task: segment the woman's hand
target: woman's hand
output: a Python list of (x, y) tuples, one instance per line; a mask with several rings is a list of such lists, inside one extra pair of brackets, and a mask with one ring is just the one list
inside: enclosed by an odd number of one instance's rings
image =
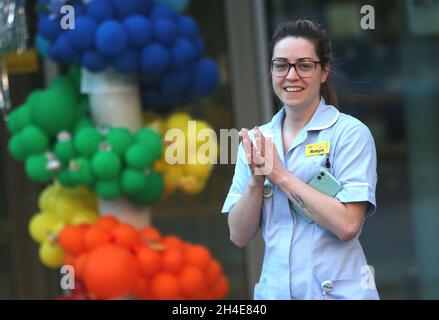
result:
[(281, 160), (277, 149), (273, 141), (272, 137), (265, 137), (259, 129), (258, 127), (255, 127), (254, 134), (257, 146), (257, 150), (255, 154), (255, 161), (258, 173), (267, 176), (270, 181), (275, 184), (279, 184), (282, 178), (286, 176), (286, 170)]
[(259, 164), (256, 163), (256, 149), (253, 144), (246, 128), (244, 128), (239, 132), (239, 136), (242, 141), (245, 155), (250, 168), (251, 174), (251, 178), (250, 182), (251, 186), (263, 186), (265, 179), (265, 175), (261, 175), (258, 166)]

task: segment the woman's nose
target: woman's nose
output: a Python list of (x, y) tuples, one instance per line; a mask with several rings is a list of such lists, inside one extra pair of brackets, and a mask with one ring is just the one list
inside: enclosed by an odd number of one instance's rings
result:
[(300, 78), (300, 77), (296, 71), (295, 67), (293, 66), (292, 65), (288, 72), (286, 76), (286, 79), (291, 80), (301, 79)]

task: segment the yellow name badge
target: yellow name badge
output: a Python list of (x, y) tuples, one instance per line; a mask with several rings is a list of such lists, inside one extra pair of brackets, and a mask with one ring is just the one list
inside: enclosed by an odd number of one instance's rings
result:
[(306, 145), (306, 151), (305, 153), (306, 157), (314, 156), (319, 155), (329, 154), (330, 148), (330, 142), (322, 142), (318, 143), (310, 144)]

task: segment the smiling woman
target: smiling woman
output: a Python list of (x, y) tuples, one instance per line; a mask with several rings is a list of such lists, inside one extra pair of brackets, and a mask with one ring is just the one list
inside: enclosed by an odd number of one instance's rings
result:
[(284, 107), (267, 124), (249, 131), (245, 128), (240, 131), (242, 142), (239, 147), (235, 176), (221, 212), (227, 213), (231, 241), (240, 248), (246, 246), (260, 228), (265, 242), (265, 253), (260, 280), (254, 291), (254, 299), (379, 299), (378, 293), (374, 286), (363, 286), (362, 270), (368, 265), (358, 238), (365, 218), (375, 213), (376, 159), (374, 140), (369, 130), (362, 122), (337, 110), (337, 99), (329, 80), (332, 58), (332, 46), (328, 33), (318, 24), (305, 19), (281, 24), (276, 30), (272, 40), (271, 60), (272, 88)]

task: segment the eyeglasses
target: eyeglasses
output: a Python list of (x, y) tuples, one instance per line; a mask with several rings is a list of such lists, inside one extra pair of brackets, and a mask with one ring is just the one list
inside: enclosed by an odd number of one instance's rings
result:
[(286, 77), (292, 67), (294, 68), (299, 77), (303, 78), (307, 78), (312, 77), (316, 69), (317, 64), (321, 64), (321, 61), (307, 60), (301, 61), (291, 64), (286, 61), (280, 60), (271, 60), (271, 71), (274, 76), (279, 77)]

